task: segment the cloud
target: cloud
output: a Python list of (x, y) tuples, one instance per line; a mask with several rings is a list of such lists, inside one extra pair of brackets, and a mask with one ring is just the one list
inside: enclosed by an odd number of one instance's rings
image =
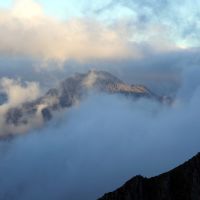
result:
[[(149, 18), (142, 15), (140, 18), (143, 22), (134, 17), (126, 17), (126, 15), (113, 20), (103, 20), (97, 16), (86, 14), (78, 18), (73, 16), (64, 21), (57, 19), (52, 16), (46, 15), (41, 5), (31, 0), (16, 0), (10, 9), (4, 9), (0, 10), (0, 40), (1, 44), (0, 51), (1, 55), (25, 57), (29, 57), (45, 61), (64, 61), (73, 59), (74, 60), (80, 61), (104, 59), (117, 59), (117, 60), (130, 58), (137, 59), (145, 56), (147, 52), (164, 52), (175, 51), (183, 47), (183, 45), (178, 45), (171, 36), (171, 27), (164, 23), (156, 22), (151, 23), (144, 19)], [(121, 2), (121, 8), (125, 5)], [(44, 67), (49, 65), (41, 64)]]
[(0, 51), (1, 54), (11, 55), (30, 56), (45, 59), (60, 60), (75, 59), (80, 60), (96, 58), (106, 58), (115, 57), (117, 58), (133, 56), (137, 57), (141, 54), (135, 49), (129, 47), (128, 41), (124, 40), (118, 32), (99, 22), (98, 21), (84, 18), (80, 19), (70, 19), (67, 21), (60, 21), (44, 14), (40, 5), (33, 1), (29, 0), (19, 0), (14, 3), (12, 8), (7, 10), (0, 10), (0, 25), (1, 29), (0, 34), (0, 40), (1, 44)]
[(13, 6), (11, 10), (11, 16), (12, 14), (14, 18), (25, 19), (29, 19), (33, 20), (33, 18), (41, 17), (45, 16), (43, 14), (43, 10), (39, 3), (34, 2), (36, 1), (28, 0), (14, 0), (13, 2)]
[(95, 73), (92, 71), (91, 71), (88, 76), (84, 81), (83, 83), (84, 85), (85, 86), (89, 88), (92, 88), (94, 84), (96, 81), (97, 77), (96, 73)]
[[(159, 94), (172, 94), (177, 97), (174, 106), (166, 108), (149, 101), (144, 100), (133, 102), (118, 96), (109, 96), (105, 95), (91, 96), (78, 107), (69, 109), (64, 116), (54, 120), (42, 127), (41, 109), (45, 107), (45, 103), (38, 106), (36, 114), (25, 124), (18, 126), (11, 126), (5, 123), (5, 114), (9, 109), (35, 99), (41, 94), (40, 87), (36, 82), (25, 82), (7, 78), (1, 79), (1, 87), (8, 97), (8, 101), (0, 107), (0, 119), (1, 135), (12, 133), (27, 133), (12, 140), (0, 142), (0, 199), (24, 200), (85, 199), (94, 199), (109, 191), (115, 189), (128, 179), (139, 173), (147, 176), (151, 176), (165, 171), (181, 163), (199, 151), (199, 112), (198, 112), (200, 93), (199, 49), (183, 49), (194, 45), (199, 32), (198, 16), (195, 7), (185, 1), (180, 2), (164, 1), (119, 1), (118, 7), (111, 3), (97, 12), (98, 16), (107, 11), (107, 16), (103, 20), (99, 18), (91, 19), (89, 15), (82, 18), (72, 18), (65, 21), (60, 21), (44, 14), (44, 10), (38, 3), (28, 0), (14, 1), (13, 8), (5, 10), (0, 10), (0, 52), (1, 56), (0, 69), (1, 76), (22, 77), (28, 80), (42, 82), (47, 87), (74, 72), (87, 70), (91, 68), (108, 70), (130, 83), (142, 83), (151, 88)], [(33, 68), (44, 67), (59, 69), (59, 65), (55, 61), (64, 61), (62, 71), (52, 70), (52, 72), (34, 71)], [(113, 11), (119, 12), (123, 6), (132, 11), (130, 16), (123, 17), (120, 13), (117, 20)], [(96, 77), (92, 74), (85, 83), (89, 88)], [(111, 10), (112, 20), (105, 22), (109, 15), (107, 10)], [(40, 127), (40, 129), (28, 133), (29, 129)], [(190, 13), (190, 17), (184, 8), (195, 11)], [(177, 2), (180, 6), (176, 10)], [(46, 60), (52, 60), (46, 64)]]
[[(121, 0), (117, 1), (112, 1), (107, 4), (107, 6), (102, 6), (102, 8), (97, 10), (97, 14), (102, 16), (106, 15), (108, 16), (112, 15), (117, 12), (122, 12), (123, 9), (127, 9), (130, 17), (135, 24), (137, 24), (137, 28), (142, 27), (145, 34), (141, 35), (148, 36), (148, 27), (152, 27), (156, 26), (161, 28), (161, 29), (165, 28), (165, 36), (171, 39), (172, 43), (174, 43), (178, 46), (184, 48), (191, 47), (195, 47), (199, 46), (199, 40), (200, 24), (198, 23), (199, 19), (199, 14), (198, 7), (200, 6), (199, 1), (194, 0), (190, 1), (185, 0), (181, 1), (179, 0), (175, 1), (171, 0), (154, 0), (150, 1), (146, 0)], [(117, 14), (113, 16), (118, 16)]]
[[(8, 101), (0, 107), (0, 120), (1, 134), (6, 134), (11, 132), (20, 133), (28, 133), (10, 140), (0, 142), (0, 199), (25, 200), (42, 200), (67, 199), (74, 200), (85, 199), (90, 200), (101, 196), (106, 192), (111, 191), (136, 174), (151, 176), (173, 168), (195, 154), (199, 149), (199, 104), (200, 92), (199, 49), (183, 49), (192, 44), (198, 36), (198, 18), (194, 4), (183, 1), (122, 1), (118, 1), (119, 5), (125, 7), (136, 15), (132, 19), (120, 17), (116, 19), (107, 23), (103, 20), (93, 20), (89, 17), (60, 21), (44, 14), (43, 8), (36, 2), (28, 0), (14, 1), (13, 8), (5, 10), (0, 10), (0, 53), (6, 57), (1, 57), (0, 68), (1, 76), (22, 77), (28, 80), (36, 80), (43, 83), (46, 87), (74, 72), (87, 70), (92, 68), (109, 70), (129, 83), (142, 83), (154, 89), (160, 94), (172, 94), (177, 97), (172, 107), (161, 106), (148, 100), (133, 102), (118, 96), (101, 95), (91, 96), (77, 107), (67, 110), (64, 116), (60, 116), (38, 130), (27, 132), (31, 129), (40, 126), (43, 122), (40, 111), (45, 104), (40, 105), (37, 109), (36, 115), (26, 124), (19, 126), (8, 126), (5, 122), (5, 113), (12, 107), (19, 106), (24, 102), (33, 100), (41, 94), (40, 85), (34, 82), (25, 82), (7, 78), (1, 79), (1, 87), (8, 97)], [(53, 70), (52, 72), (34, 71), (33, 68), (43, 65), (55, 69), (55, 60), (66, 61), (61, 71)], [(110, 4), (97, 12), (99, 16), (106, 10), (115, 10), (115, 4)], [(94, 82), (95, 78), (92, 74), (85, 83), (88, 87)], [(51, 64), (43, 62), (39, 62), (43, 60), (53, 60)], [(189, 15), (185, 9), (195, 9)], [(182, 46), (183, 50), (177, 49)], [(116, 11), (122, 9), (118, 7)]]
[(37, 116), (37, 119), (32, 118), (30, 123), (24, 124), (19, 125), (19, 126), (12, 124), (8, 124), (6, 119), (7, 113), (10, 109), (15, 108), (21, 108), (21, 105), (24, 103), (30, 102), (35, 99), (38, 98), (41, 93), (40, 88), (38, 84), (34, 82), (27, 82), (23, 83), (19, 80), (15, 80), (7, 78), (2, 78), (0, 81), (1, 91), (6, 94), (7, 98), (7, 101), (3, 103), (5, 104), (0, 105), (0, 125), (1, 129), (0, 132), (0, 136), (4, 136), (11, 133), (22, 133), (26, 131), (31, 127), (33, 127), (37, 124), (41, 123), (40, 113), (37, 114), (39, 115), (34, 117), (36, 118)]
[[(199, 46), (199, 42), (198, 6), (193, 2), (181, 1), (154, 1), (150, 2), (145, 0), (141, 1), (121, 1), (99, 2), (97, 3), (90, 1), (91, 7), (87, 6), (87, 12), (83, 13), (79, 18), (72, 16), (65, 21), (46, 15), (41, 5), (35, 1), (29, 0), (16, 0), (10, 9), (0, 9), (0, 39), (1, 45), (0, 50), (0, 54), (10, 57), (29, 57), (36, 60), (37, 68), (48, 68), (51, 64), (45, 61), (58, 61), (58, 63), (71, 60), (81, 61), (98, 60), (116, 60), (145, 58), (151, 52), (161, 53), (173, 52), (195, 46)], [(60, 69), (60, 65), (55, 63), (55, 66), (50, 68)]]
[[(200, 84), (197, 78), (199, 74), (198, 66), (189, 72), (185, 71), (183, 74), (183, 85), (177, 98), (172, 107), (161, 106), (148, 100), (141, 100), (133, 102), (125, 98), (113, 95), (103, 95), (91, 96), (78, 107), (68, 110), (64, 117), (53, 121), (46, 127), (38, 131), (16, 138), (10, 142), (2, 141), (0, 144), (1, 161), (0, 170), (0, 199), (24, 200), (26, 199), (35, 200), (74, 199), (72, 200), (86, 199), (91, 200), (101, 196), (106, 192), (111, 191), (136, 174), (141, 174), (147, 176), (152, 176), (170, 169), (176, 166), (192, 156), (199, 151), (199, 132), (200, 126), (198, 121), (200, 116), (198, 111), (200, 94)], [(188, 97), (186, 101), (182, 94), (183, 94)], [(191, 92), (188, 93), (189, 88)]]
[(29, 102), (39, 97), (40, 91), (39, 86), (37, 83), (31, 82), (26, 82), (24, 87), (22, 84), (20, 81), (21, 80), (14, 80), (6, 78), (2, 78), (4, 79), (1, 79), (1, 84), (2, 90), (6, 93), (8, 97), (8, 101), (7, 104), (9, 104), (13, 106), (16, 106), (26, 102)]

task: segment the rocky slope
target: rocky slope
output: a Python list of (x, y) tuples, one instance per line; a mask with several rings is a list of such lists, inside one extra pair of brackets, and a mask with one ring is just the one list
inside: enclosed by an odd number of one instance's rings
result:
[(137, 176), (133, 178), (126, 183), (120, 188), (113, 192), (106, 194), (98, 200), (200, 200), (200, 152), (189, 161), (188, 161), (182, 165), (168, 172), (155, 177), (149, 178), (149, 179), (141, 176)]
[(150, 98), (160, 102), (165, 101), (165, 98), (156, 95), (144, 86), (140, 85), (129, 85), (125, 83), (116, 77), (109, 73), (104, 71), (96, 71), (92, 70), (87, 73), (83, 74), (78, 73), (73, 76), (68, 78), (62, 82), (57, 88), (50, 89), (45, 95), (38, 99), (34, 101), (25, 103), (23, 105), (10, 109), (7, 113), (5, 118), (6, 124), (10, 125), (16, 131), (16, 127), (20, 126), (24, 126), (31, 121), (31, 124), (38, 123), (38, 121), (46, 121), (50, 120), (55, 112), (71, 107), (79, 102), (91, 91), (108, 93), (109, 94), (119, 94), (124, 95), (130, 98), (135, 99), (143, 97), (144, 98)]
[(89, 91), (94, 90), (102, 92), (110, 93), (111, 94), (115, 93), (122, 94), (136, 98), (140, 97), (151, 98), (155, 99), (160, 100), (161, 98), (155, 95), (145, 87), (140, 85), (131, 85), (126, 84), (119, 79), (107, 72), (101, 71), (90, 71), (85, 74), (80, 74), (78, 73), (73, 76), (68, 78), (62, 82), (57, 88), (50, 89), (44, 96), (32, 102), (25, 103), (20, 107), (10, 109), (7, 115), (6, 120), (8, 123), (12, 123), (16, 125), (20, 123), (26, 123), (27, 117), (36, 113), (37, 112), (41, 112), (45, 120), (49, 120), (52, 116), (52, 112), (61, 109), (65, 108), (70, 107), (75, 104), (83, 98)]

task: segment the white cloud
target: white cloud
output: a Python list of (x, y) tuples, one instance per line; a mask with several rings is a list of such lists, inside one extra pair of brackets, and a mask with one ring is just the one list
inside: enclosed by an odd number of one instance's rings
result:
[(41, 6), (37, 3), (31, 0), (14, 0), (13, 6), (11, 10), (11, 14), (16, 18), (20, 18), (31, 19), (35, 17), (42, 17), (43, 15), (43, 11)]
[(23, 87), (23, 84), (19, 81), (21, 80), (15, 80), (7, 78), (2, 78), (0, 82), (2, 89), (7, 95), (8, 96), (8, 100), (7, 104), (14, 106), (20, 105), (21, 104), (25, 102), (29, 102), (32, 100), (33, 100), (39, 96), (40, 92), (39, 86), (37, 83), (33, 82), (26, 82)]
[(94, 20), (84, 19), (73, 19), (66, 21), (59, 21), (51, 17), (45, 15), (40, 5), (30, 0), (19, 0), (14, 3), (12, 8), (8, 10), (1, 10), (0, 13), (0, 54), (17, 55), (23, 55), (37, 57), (46, 59), (65, 60), (71, 58), (80, 60), (94, 58), (126, 57), (133, 56), (138, 56), (138, 52), (132, 53), (127, 45), (127, 41), (122, 38), (118, 32)]
[(76, 18), (72, 18), (67, 21), (59, 21), (58, 19), (45, 15), (41, 6), (37, 3), (31, 0), (15, 0), (11, 9), (4, 10), (0, 10), (0, 54), (23, 56), (28, 56), (45, 60), (51, 60), (64, 61), (68, 59), (73, 59), (81, 61), (92, 59), (106, 59), (139, 58), (144, 55), (144, 46), (148, 46), (158, 51), (168, 51), (176, 48), (168, 36), (166, 27), (161, 27), (158, 25), (154, 25), (142, 31), (138, 28), (137, 24), (124, 23), (123, 19), (118, 21), (113, 25), (109, 25), (100, 20), (98, 21), (88, 17)]
[(39, 96), (41, 92), (38, 84), (34, 82), (25, 82), (24, 84), (19, 80), (15, 80), (6, 78), (2, 78), (0, 81), (1, 91), (2, 91), (6, 94), (8, 98), (7, 102), (6, 102), (0, 106), (0, 125), (1, 129), (0, 132), (0, 136), (3, 136), (7, 134), (14, 133), (22, 133), (26, 131), (31, 127), (34, 127), (37, 123), (37, 125), (41, 124), (42, 120), (40, 116), (41, 114), (39, 113), (33, 118), (30, 119), (31, 123), (23, 124), (16, 126), (13, 124), (8, 124), (6, 121), (6, 115), (9, 110), (16, 107), (20, 108), (21, 105), (26, 102), (29, 102), (35, 99)]
[(83, 83), (86, 87), (91, 88), (96, 81), (97, 77), (96, 73), (94, 71), (90, 71), (90, 72), (86, 78), (85, 79)]

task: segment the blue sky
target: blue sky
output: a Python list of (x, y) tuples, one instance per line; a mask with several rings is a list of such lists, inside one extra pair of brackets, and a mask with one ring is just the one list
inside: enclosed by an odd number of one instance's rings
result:
[(72, 0), (74, 1), (66, 0), (61, 0), (57, 1), (53, 0), (37, 0), (43, 7), (46, 13), (60, 18), (63, 19), (68, 18), (66, 17), (77, 16), (81, 16), (82, 14), (82, 8), (84, 5), (84, 0)]
[(7, 8), (10, 6), (11, 6), (12, 2), (12, 0), (3, 0), (5, 1), (0, 1), (0, 7)]
[[(35, 2), (37, 2), (41, 4), (45, 12), (46, 13), (53, 16), (56, 16), (63, 19), (70, 15), (73, 16), (79, 16), (81, 13), (81, 8), (83, 5), (84, 1), (79, 0), (68, 1), (70, 0), (61, 0), (57, 1), (53, 0), (35, 0)], [(2, 0), (4, 1), (0, 1), (0, 7), (5, 8), (10, 8), (12, 5), (13, 0)]]
[[(109, 21), (117, 18), (129, 16), (132, 16), (133, 14), (132, 10), (119, 4), (112, 7), (112, 9), (107, 9), (112, 2), (112, 0), (72, 0), (74, 1), (68, 0), (61, 0), (57, 1), (53, 0), (35, 0), (35, 2), (38, 2), (43, 8), (45, 13), (60, 19), (63, 20), (74, 17), (91, 17), (96, 18), (100, 20), (108, 20), (109, 18)], [(12, 5), (8, 1), (7, 6)]]
[[(65, 19), (69, 17), (75, 17), (73, 16), (79, 17), (91, 13), (92, 10), (97, 10), (101, 8), (110, 3), (110, 1), (108, 0), (72, 0), (74, 1), (68, 0), (61, 0), (57, 1), (53, 0), (34, 0), (34, 1), (39, 3), (43, 8), (45, 13), (49, 15), (51, 15), (57, 17), (61, 19)], [(0, 1), (0, 7), (4, 8), (8, 8), (12, 6), (12, 2), (15, 2), (12, 0), (2, 0), (4, 1)]]

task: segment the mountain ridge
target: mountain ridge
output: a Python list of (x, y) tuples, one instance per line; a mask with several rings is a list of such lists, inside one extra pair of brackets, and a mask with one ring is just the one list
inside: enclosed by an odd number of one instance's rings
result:
[(128, 181), (122, 186), (113, 192), (107, 193), (102, 197), (97, 200), (200, 200), (200, 152), (192, 158), (181, 165), (167, 172), (154, 177), (148, 178), (139, 175), (134, 177)]
[(8, 125), (12, 127), (16, 132), (16, 127), (22, 126), (26, 126), (31, 119), (32, 124), (36, 123), (37, 124), (39, 120), (45, 122), (51, 120), (55, 112), (65, 109), (69, 108), (75, 105), (87, 96), (90, 91), (94, 90), (98, 92), (110, 94), (120, 94), (135, 100), (139, 98), (146, 98), (154, 100), (158, 102), (165, 102), (164, 97), (159, 96), (155, 94), (146, 87), (142, 85), (129, 85), (124, 82), (110, 73), (103, 71), (90, 70), (86, 73), (77, 73), (73, 76), (71, 76), (62, 81), (59, 86), (48, 90), (44, 95), (37, 99), (33, 101), (25, 103), (18, 107), (10, 108), (6, 114), (5, 120)]

